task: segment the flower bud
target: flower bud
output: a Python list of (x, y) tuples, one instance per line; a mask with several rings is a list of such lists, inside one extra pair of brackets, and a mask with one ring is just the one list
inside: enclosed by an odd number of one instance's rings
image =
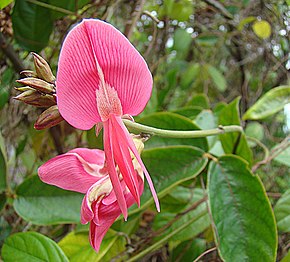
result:
[(55, 92), (55, 90), (54, 85), (47, 82), (43, 80), (36, 78), (32, 77), (28, 77), (23, 79), (17, 80), (17, 82), (24, 85), (29, 86), (36, 89), (37, 90), (44, 93), (51, 93)]
[(47, 63), (45, 59), (44, 59), (39, 55), (35, 53), (32, 53), (34, 57), (34, 62), (35, 68), (37, 75), (37, 76), (50, 83), (54, 83), (55, 79), (55, 78), (48, 63)]
[(56, 104), (56, 100), (54, 96), (46, 94), (42, 94), (35, 90), (27, 90), (25, 91), (14, 98), (15, 99), (24, 102), (24, 103), (38, 107), (48, 107), (52, 106)]
[(37, 77), (37, 75), (34, 71), (28, 70), (24, 70), (20, 72), (20, 74), (25, 76), (28, 77)]
[(60, 114), (58, 109), (57, 105), (53, 105), (55, 106), (52, 106), (43, 112), (38, 118), (34, 125), (34, 128), (38, 130), (43, 130), (41, 129), (49, 128), (58, 124), (62, 121), (64, 120)]
[(25, 87), (14, 87), (17, 91), (26, 92), (24, 91), (33, 90), (31, 91), (35, 90), (34, 91), (36, 90), (32, 88), (27, 86), (23, 86)]

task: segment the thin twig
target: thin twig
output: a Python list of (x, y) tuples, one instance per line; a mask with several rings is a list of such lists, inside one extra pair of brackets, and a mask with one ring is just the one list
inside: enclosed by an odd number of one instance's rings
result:
[(211, 252), (217, 249), (217, 247), (214, 247), (212, 248), (208, 250), (207, 250), (204, 252), (193, 261), (194, 262), (198, 262), (202, 257)]

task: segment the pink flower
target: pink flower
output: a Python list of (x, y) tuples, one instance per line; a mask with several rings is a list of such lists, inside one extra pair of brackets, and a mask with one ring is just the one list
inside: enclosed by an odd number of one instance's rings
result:
[[(110, 227), (121, 213), (117, 200), (105, 163), (105, 155), (103, 151), (95, 149), (95, 150), (81, 148), (77, 148), (65, 154), (57, 156), (44, 164), (39, 168), (38, 173), (42, 181), (62, 188), (68, 190), (79, 192), (85, 194), (82, 204), (81, 213), (81, 222), (84, 224), (90, 222), (90, 242), (94, 249), (98, 251), (103, 238)], [(143, 191), (143, 173), (138, 163), (133, 159), (134, 172), (137, 178), (137, 186), (138, 194), (141, 195)], [(128, 208), (136, 201), (128, 190), (123, 180), (120, 180), (121, 188)], [(116, 170), (117, 174), (120, 171)]]
[[(122, 116), (134, 116), (142, 112), (150, 97), (152, 89), (152, 77), (145, 61), (139, 53), (125, 37), (111, 25), (100, 20), (86, 19), (70, 31), (65, 40), (61, 50), (58, 68), (56, 87), (57, 87), (57, 104), (62, 117), (75, 128), (87, 130), (96, 125), (98, 130), (103, 125), (104, 137), (104, 148), (108, 171), (119, 206), (126, 221), (128, 204), (127, 197), (119, 175), (123, 178), (125, 184), (131, 193), (138, 205), (140, 205), (140, 198), (139, 181), (132, 163), (131, 152), (136, 157), (145, 175), (155, 201), (158, 212), (159, 208), (159, 202), (153, 184), (128, 131), (122, 121)], [(120, 174), (116, 170), (116, 165), (120, 169)]]

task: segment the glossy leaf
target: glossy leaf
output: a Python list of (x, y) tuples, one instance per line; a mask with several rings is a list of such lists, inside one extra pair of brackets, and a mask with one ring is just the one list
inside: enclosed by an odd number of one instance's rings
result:
[(75, 192), (62, 190), (62, 189), (43, 183), (36, 175), (27, 179), (17, 188), (16, 192), (17, 196), (13, 203), (15, 210), (22, 218), (35, 224), (46, 225), (64, 223), (78, 223), (80, 220), (80, 208), (83, 195)]
[(32, 262), (45, 261), (52, 261), (67, 262), (69, 261), (59, 246), (52, 240), (45, 236), (35, 232), (26, 232), (24, 233), (20, 232), (12, 235), (6, 239), (2, 249), (2, 257), (5, 262), (26, 261)]
[(6, 189), (6, 185), (7, 167), (7, 159), (5, 147), (4, 142), (4, 140), (0, 132), (0, 193), (2, 192)]
[[(233, 132), (235, 133), (229, 133), (223, 134), (219, 136), (225, 153), (227, 154), (230, 153), (235, 154), (240, 156), (246, 160), (251, 164), (253, 160), (252, 152), (247, 142), (245, 135), (242, 133)], [(240, 98), (236, 99), (228, 105), (223, 108), (219, 113), (219, 124), (224, 126), (229, 125), (240, 125), (239, 104), (239, 99)]]
[[(160, 113), (155, 113), (141, 118), (138, 122), (146, 125), (163, 129), (174, 130), (199, 130), (200, 128), (195, 125), (191, 120), (185, 117), (173, 113), (165, 112)], [(192, 138), (188, 139), (182, 138), (171, 138), (153, 137), (146, 142), (145, 146), (148, 148), (159, 147), (171, 145), (190, 145), (198, 147), (206, 151), (208, 150), (208, 146), (206, 138), (196, 138), (192, 139)]]
[(268, 199), (262, 184), (259, 178), (252, 174), (246, 163), (240, 158), (236, 156), (231, 155), (221, 157), (215, 162), (211, 162), (209, 169), (208, 180), (208, 187), (209, 205), (214, 223), (215, 238), (221, 258), (225, 261), (275, 261), (277, 245), (277, 234), (274, 216)]
[(283, 109), (286, 104), (290, 102), (290, 86), (281, 86), (274, 88), (269, 91), (265, 94), (252, 106), (247, 110), (243, 117), (244, 120), (250, 119), (254, 120), (263, 119), (272, 115)]
[(14, 36), (17, 42), (25, 49), (29, 51), (33, 51), (38, 52), (44, 48), (47, 44), (51, 33), (53, 29), (53, 19), (52, 21), (50, 10), (47, 9), (38, 5), (21, 0), (16, 0), (13, 10), (12, 17), (12, 22), (13, 26)]
[[(207, 159), (204, 155), (204, 152), (200, 149), (189, 146), (172, 146), (168, 147), (148, 149), (143, 151), (142, 156), (143, 161), (149, 172), (153, 181), (156, 191), (159, 197), (166, 195), (171, 190), (178, 185), (197, 176), (205, 167), (207, 163)], [(152, 196), (145, 182), (145, 190), (141, 198), (141, 208), (144, 208), (152, 203)], [(162, 208), (162, 202), (161, 204), (161, 210)]]
[(277, 221), (277, 224), (279, 231), (286, 232), (290, 233), (290, 190), (287, 190), (278, 201), (275, 206), (274, 210)]
[(71, 232), (60, 241), (59, 245), (68, 257), (70, 262), (77, 262), (81, 261), (92, 262), (105, 261), (109, 261), (118, 254), (122, 252), (125, 248), (125, 240), (123, 236), (119, 235), (114, 230), (109, 230), (105, 236), (102, 242), (99, 252), (97, 254), (91, 246), (89, 242), (89, 232), (85, 231), (86, 232)]

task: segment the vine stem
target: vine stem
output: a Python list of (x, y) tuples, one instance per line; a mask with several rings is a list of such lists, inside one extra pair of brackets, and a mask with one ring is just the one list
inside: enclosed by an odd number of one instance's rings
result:
[(140, 132), (154, 136), (157, 136), (171, 138), (197, 138), (216, 135), (233, 132), (238, 132), (242, 133), (243, 131), (242, 127), (240, 126), (235, 125), (225, 126), (218, 126), (218, 128), (206, 130), (183, 131), (179, 130), (168, 130), (156, 128), (144, 125), (134, 122), (131, 121), (127, 119), (123, 119), (124, 124), (126, 125), (129, 130), (133, 131)]
[(135, 256), (127, 260), (127, 262), (133, 262), (143, 257), (147, 254), (161, 246), (162, 244), (166, 242), (173, 236), (189, 226), (190, 224), (199, 219), (206, 214), (207, 214), (207, 210), (204, 210), (204, 211), (189, 220), (181, 226), (173, 231), (169, 234), (163, 237), (163, 238), (152, 245), (150, 246), (146, 249), (139, 253)]

